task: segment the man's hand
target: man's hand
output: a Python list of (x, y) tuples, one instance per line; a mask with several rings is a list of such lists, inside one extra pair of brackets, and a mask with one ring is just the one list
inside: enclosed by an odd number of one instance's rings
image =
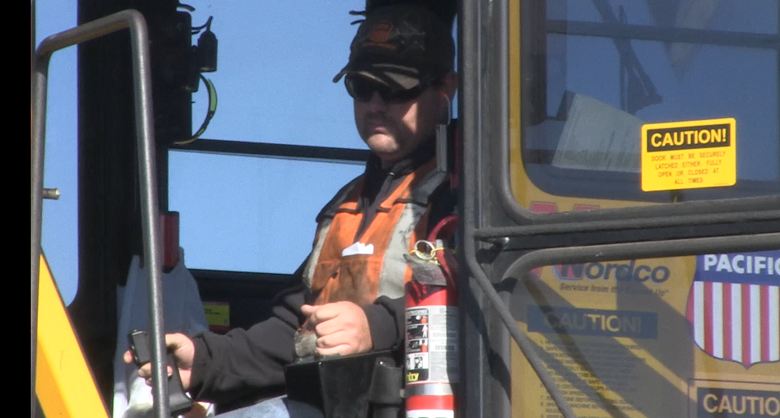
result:
[[(186, 336), (177, 332), (176, 334), (165, 334), (165, 342), (168, 349), (173, 355), (176, 361), (184, 390), (188, 390), (190, 385), (191, 369), (193, 364), (195, 351), (193, 342)], [(146, 380), (147, 384), (151, 385), (151, 378), (152, 372), (151, 367), (151, 363), (146, 363), (138, 369), (138, 375)], [(128, 364), (134, 363), (132, 353), (128, 350), (123, 355), (123, 361)], [(168, 365), (167, 372), (168, 376), (172, 374), (172, 368)]]
[(367, 318), (362, 308), (353, 302), (343, 301), (321, 305), (303, 305), (301, 309), (303, 314), (308, 318), (309, 326), (313, 328), (317, 337), (316, 344), (318, 354), (325, 356), (337, 354), (342, 355), (357, 354), (369, 352), (373, 347), (373, 343)]

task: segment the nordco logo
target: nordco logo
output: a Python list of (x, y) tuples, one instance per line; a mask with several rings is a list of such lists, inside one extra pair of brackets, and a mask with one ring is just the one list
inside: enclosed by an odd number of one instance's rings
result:
[(664, 265), (653, 267), (643, 264), (637, 265), (636, 260), (632, 260), (626, 263), (604, 263), (596, 262), (584, 264), (568, 265), (560, 265), (552, 266), (556, 279), (564, 281), (577, 281), (585, 279), (595, 280), (600, 279), (605, 280), (628, 281), (662, 283), (668, 280), (670, 275), (670, 269)]
[[(570, 265), (557, 265), (552, 267), (556, 279), (562, 281), (579, 281), (585, 279), (596, 280), (600, 279), (605, 280), (648, 282), (660, 284), (668, 280), (670, 276), (670, 269), (664, 265), (652, 267), (645, 264), (637, 264), (635, 259), (627, 262), (602, 263), (598, 262)], [(532, 202), (529, 209), (537, 213), (553, 213), (558, 212), (557, 204), (549, 202)], [(582, 211), (600, 209), (594, 205), (575, 205), (572, 211)]]

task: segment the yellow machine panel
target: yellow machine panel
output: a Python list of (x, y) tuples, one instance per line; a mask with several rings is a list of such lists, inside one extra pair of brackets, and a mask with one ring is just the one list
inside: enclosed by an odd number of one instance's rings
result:
[(45, 259), (41, 257), (39, 292), (37, 365), (36, 374), (36, 392), (46, 417), (73, 417), (108, 418), (107, 414), (67, 315), (65, 308)]
[[(753, 253), (707, 254), (697, 256), (549, 266), (538, 269), (537, 276), (526, 281), (512, 302), (521, 327), (528, 334), (560, 389), (578, 417), (606, 418), (615, 416), (659, 418), (664, 417), (710, 418), (719, 417), (780, 417), (780, 250)], [(552, 418), (561, 416), (546, 390), (515, 345), (512, 354), (512, 401), (514, 417)]]

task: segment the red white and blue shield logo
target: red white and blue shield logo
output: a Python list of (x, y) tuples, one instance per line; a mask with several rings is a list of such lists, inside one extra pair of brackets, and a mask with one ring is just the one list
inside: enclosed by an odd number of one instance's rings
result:
[(703, 351), (715, 358), (737, 362), (748, 368), (755, 364), (780, 361), (780, 250), (761, 252), (699, 255), (694, 279), (688, 300), (687, 317), (690, 322), (694, 341)]

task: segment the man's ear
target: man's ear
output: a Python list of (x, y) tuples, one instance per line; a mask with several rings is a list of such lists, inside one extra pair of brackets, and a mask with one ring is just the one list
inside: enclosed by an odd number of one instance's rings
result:
[(450, 72), (444, 76), (444, 81), (442, 86), (442, 90), (448, 97), (451, 101), (453, 100), (458, 87), (458, 74), (455, 72)]

